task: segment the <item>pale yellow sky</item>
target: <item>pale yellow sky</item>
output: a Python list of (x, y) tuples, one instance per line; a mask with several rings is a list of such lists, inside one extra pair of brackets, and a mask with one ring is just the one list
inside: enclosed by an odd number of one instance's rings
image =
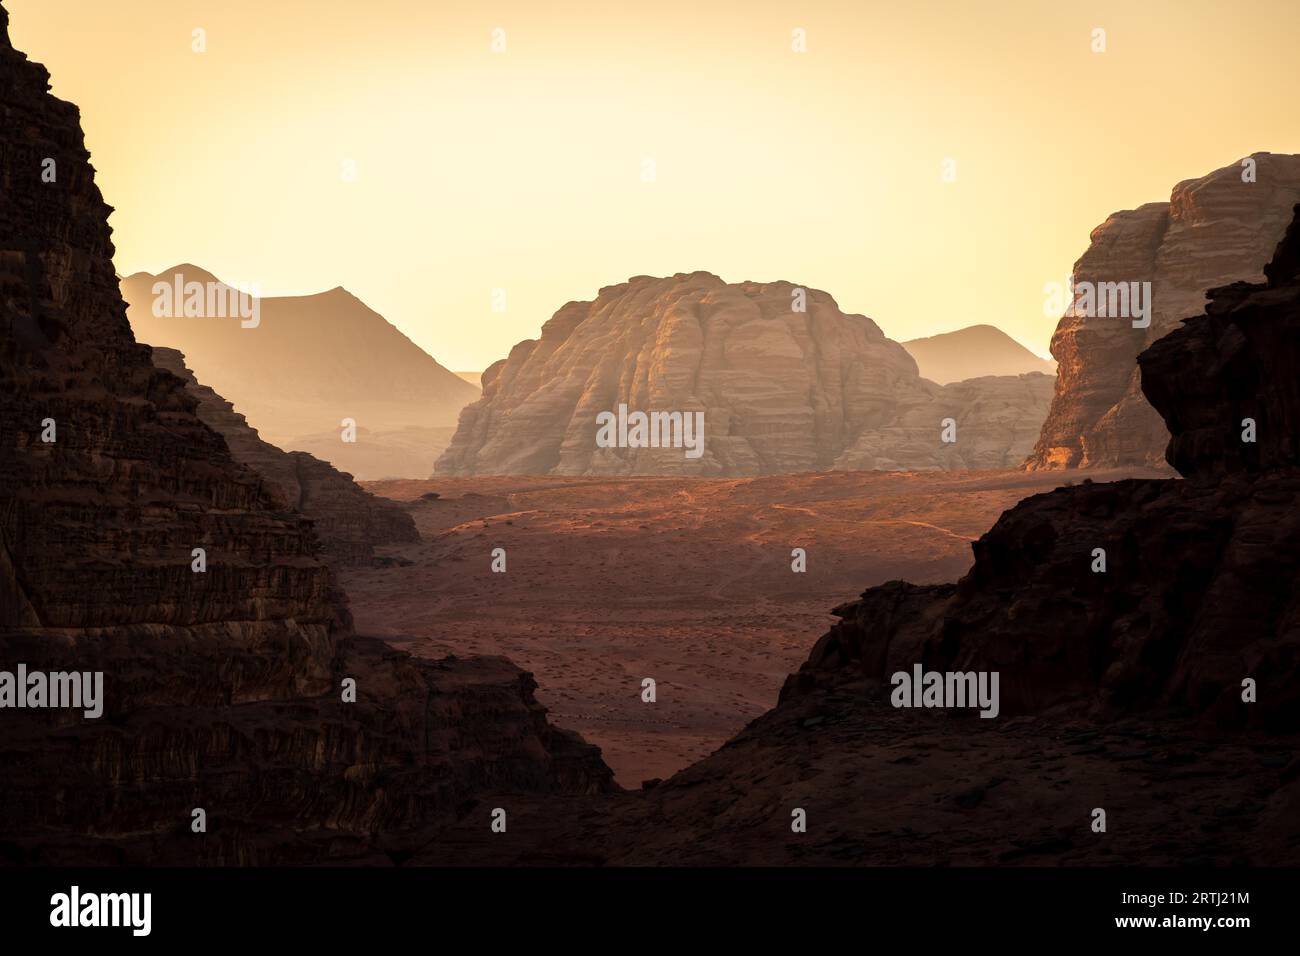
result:
[[(1029, 0), (869, 2), (449, 2), (418, 0), (8, 0), (14, 44), (51, 69), (55, 93), (80, 105), (100, 187), (112, 206), (119, 272), (156, 271), (186, 260), (272, 295), (346, 286), (448, 367), (479, 370), (537, 331), (559, 306), (636, 275), (708, 270), (730, 281), (783, 279), (828, 291), (846, 311), (866, 313), (899, 341), (987, 321), (1044, 355), (1056, 320), (1043, 315), (1044, 282), (1064, 280), (1093, 228), (1114, 210), (1166, 198), (1172, 186), (1260, 150), (1300, 153), (1300, 111), (1295, 106), (1295, 38), (1300, 35), (1300, 5), (1293, 0), (1235, 3), (1200, 0)], [(791, 52), (793, 29), (806, 29), (807, 53)], [(1093, 28), (1106, 30), (1106, 53), (1091, 52)], [(193, 29), (206, 30), (207, 52), (192, 51)], [(493, 312), (493, 289), (505, 289), (506, 312)], [(943, 160), (955, 159), (956, 182), (942, 181)], [(494, 28), (505, 30), (505, 52), (491, 51)], [(642, 182), (646, 159), (654, 161), (656, 181)]]

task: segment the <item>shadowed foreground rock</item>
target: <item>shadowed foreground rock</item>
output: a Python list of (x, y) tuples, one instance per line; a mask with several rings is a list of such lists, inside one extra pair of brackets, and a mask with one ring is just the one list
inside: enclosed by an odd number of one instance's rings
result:
[(419, 536), (412, 517), (396, 503), (373, 495), (356, 484), (349, 475), (305, 452), (286, 452), (261, 439), (242, 414), (212, 389), (196, 381), (180, 352), (155, 346), (152, 351), (153, 364), (184, 380), (188, 393), (198, 400), (197, 414), (202, 421), (223, 436), (234, 458), (257, 472), (286, 506), (309, 517), (326, 558), (336, 567), (366, 564), (373, 560), (375, 545), (419, 542)]
[[(1267, 270), (1267, 284), (1237, 284), (1212, 291), (1206, 314), (1192, 318), (1139, 356), (1147, 396), (1171, 429), (1167, 459), (1186, 479), (1085, 483), (1023, 500), (974, 545), (976, 564), (957, 586), (933, 589), (897, 583), (865, 592), (861, 600), (836, 611), (845, 621), (821, 640), (807, 666), (787, 684), (787, 694), (800, 692), (847, 665), (877, 679), (919, 661), (934, 669), (1002, 669), (1003, 711), (1030, 713), (1067, 702), (1090, 701), (1097, 714), (1159, 706), (1228, 726), (1257, 725), (1285, 732), (1300, 730), (1300, 446), (1296, 438), (1300, 415), (1300, 226), (1293, 222)], [(1259, 702), (1243, 704), (1241, 681), (1258, 681)], [(1242, 441), (1245, 419), (1256, 422), (1256, 441)], [(1094, 573), (1095, 549), (1105, 549), (1106, 571)]]
[[(149, 349), (133, 341), (113, 270), (108, 213), (93, 178), (75, 107), (49, 96), (47, 72), (11, 48), (3, 14), (0, 36), (0, 670), (103, 672), (103, 716), (90, 720), (76, 709), (0, 709), (0, 862), (272, 863), (401, 858), (392, 845), (419, 846), (435, 824), (455, 820), (484, 788), (587, 793), (608, 789), (611, 775), (595, 748), (547, 723), (529, 676), (502, 659), (420, 661), (352, 633), (350, 619), (307, 520), (266, 490), (267, 481), (234, 459), (223, 438), (207, 426), (180, 378), (152, 366)], [(194, 808), (207, 812), (207, 833), (190, 832)], [(46, 157), (57, 162), (57, 182), (41, 182)], [(356, 703), (341, 699), (344, 678), (356, 680)], [(206, 572), (191, 570), (195, 548), (206, 551)]]

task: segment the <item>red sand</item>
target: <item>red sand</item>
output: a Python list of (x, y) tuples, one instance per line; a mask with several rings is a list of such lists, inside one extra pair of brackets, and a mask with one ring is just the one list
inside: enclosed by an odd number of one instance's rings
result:
[[(420, 656), (502, 654), (534, 673), (553, 720), (598, 744), (624, 787), (671, 774), (707, 754), (774, 703), (782, 682), (834, 620), (829, 610), (870, 586), (899, 578), (921, 583), (957, 580), (971, 564), (970, 542), (1022, 497), (1052, 489), (1067, 479), (1062, 474), (1008, 471), (945, 473), (842, 472), (739, 479), (617, 479), (497, 477), (368, 482), (370, 491), (411, 503), (423, 543), (383, 550), (414, 565), (356, 570), (342, 574), (359, 633), (384, 637)], [(791, 572), (791, 548), (807, 549), (807, 573)], [(507, 573), (491, 573), (491, 551), (506, 548)], [(642, 702), (642, 678), (657, 682), (657, 702)], [(1124, 476), (1101, 472), (1089, 475), (1099, 481)], [(418, 500), (427, 491), (443, 496), (434, 502)]]

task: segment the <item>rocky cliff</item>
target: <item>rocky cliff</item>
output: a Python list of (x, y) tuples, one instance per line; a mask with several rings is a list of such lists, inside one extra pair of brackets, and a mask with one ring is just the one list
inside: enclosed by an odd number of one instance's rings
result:
[[(889, 423), (861, 429), (852, 442), (835, 460), (834, 470), (874, 470), (887, 471), (997, 469), (1015, 466), (1022, 451), (1030, 449), (1037, 438), (1054, 389), (1054, 377), (1039, 371), (1017, 375), (983, 376), (940, 386), (923, 378), (901, 396)], [(955, 441), (945, 442), (935, 425), (951, 417)]]
[(263, 440), (234, 407), (212, 389), (197, 382), (179, 351), (156, 347), (151, 351), (154, 365), (181, 378), (188, 393), (198, 401), (197, 416), (225, 439), (233, 457), (256, 472), (284, 505), (311, 518), (325, 557), (335, 566), (364, 565), (373, 559), (375, 545), (417, 542), (420, 538), (411, 515), (395, 502), (375, 496), (358, 486), (348, 474), (336, 470), (327, 462), (303, 452), (285, 452)]
[[(75, 107), (50, 96), (48, 72), (11, 48), (6, 16), (0, 16), (0, 659), (0, 671), (102, 673), (101, 717), (77, 708), (0, 708), (0, 859), (9, 862), (271, 862), (383, 856), (391, 839), (458, 817), (483, 787), (576, 793), (606, 789), (611, 776), (594, 748), (548, 724), (527, 676), (504, 660), (418, 661), (351, 633), (350, 618), (305, 517), (288, 509), (205, 422), (181, 379), (152, 365), (149, 348), (134, 343), (114, 273), (107, 207), (95, 184)], [(193, 830), (195, 808), (207, 812), (207, 832)]]
[[(443, 474), (673, 475), (749, 475), (839, 468), (922, 469), (1012, 466), (1028, 451), (1045, 412), (1052, 379), (1042, 375), (975, 379), (944, 388), (921, 378), (914, 360), (865, 316), (843, 314), (829, 294), (784, 282), (728, 284), (707, 272), (661, 278), (636, 277), (623, 284), (602, 289), (594, 302), (570, 302), (544, 325), (540, 339), (523, 342), (483, 373), (483, 398), (462, 412), (457, 432), (436, 467)], [(704, 437), (698, 457), (684, 454), (682, 447), (637, 447), (635, 437), (619, 448), (598, 444), (598, 415), (617, 414), (621, 405), (630, 412), (703, 415)], [(955, 424), (944, 440), (945, 419)]]
[[(976, 544), (973, 569), (957, 585), (920, 587), (895, 582), (837, 610), (844, 621), (821, 641), (803, 670), (787, 684), (787, 694), (801, 693), (827, 674), (847, 667), (877, 679), (920, 660), (933, 669), (1002, 669), (1003, 710), (1029, 714), (1068, 702), (1086, 702), (1100, 712), (1158, 706), (1228, 725), (1300, 731), (1300, 614), (1295, 596), (1300, 580), (1300, 386), (1300, 211), (1296, 206), (1291, 225), (1266, 269), (1266, 283), (1238, 283), (1211, 291), (1203, 314), (1190, 319), (1138, 356), (1146, 397), (1172, 433), (1166, 457), (1186, 480), (1137, 480), (1100, 484), (1090, 481), (1027, 499), (1012, 509)], [(1258, 704), (1242, 704), (1242, 680), (1253, 677), (1261, 687)]]
[(1175, 328), (1182, 319), (1202, 312), (1207, 290), (1239, 281), (1256, 281), (1290, 221), (1292, 207), (1300, 198), (1300, 156), (1257, 153), (1245, 160), (1177, 185), (1169, 200), (1114, 214), (1091, 233), (1091, 244), (1072, 270), (1075, 284), (1149, 282), (1152, 307), (1149, 327), (1135, 327), (1129, 318), (1090, 314), (1086, 307), (1060, 319), (1050, 348), (1059, 365), (1056, 392), (1036, 446), (1025, 465), (1032, 469), (1161, 464), (1169, 432), (1144, 395), (1136, 355)]

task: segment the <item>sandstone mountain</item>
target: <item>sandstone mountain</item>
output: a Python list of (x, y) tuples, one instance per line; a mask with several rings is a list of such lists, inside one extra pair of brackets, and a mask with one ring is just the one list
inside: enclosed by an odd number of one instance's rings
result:
[[(899, 403), (889, 424), (862, 429), (852, 443), (836, 458), (835, 470), (878, 470), (897, 471), (930, 470), (997, 469), (1015, 466), (1020, 449), (1029, 450), (1037, 438), (1053, 392), (1055, 378), (1039, 371), (1017, 375), (983, 376), (941, 386), (922, 378)], [(957, 442), (935, 441), (936, 419), (953, 418)]]
[(921, 376), (942, 385), (985, 376), (1013, 376), (1036, 372), (1055, 375), (1055, 363), (1041, 358), (994, 326), (982, 324), (931, 336), (909, 340), (901, 343), (916, 362)]
[[(284, 449), (309, 451), (365, 479), (409, 475), (426, 476), (444, 444), (432, 430), (453, 427), (461, 409), (480, 395), (477, 388), (438, 363), (382, 317), (341, 287), (315, 295), (260, 298), (258, 316), (244, 319), (232, 304), (237, 293), (210, 273), (193, 265), (180, 265), (156, 275), (137, 273), (120, 281), (131, 324), (138, 341), (181, 351), (199, 379), (233, 403), (267, 440)], [(205, 292), (201, 314), (186, 316), (184, 289), (196, 282)], [(345, 417), (358, 423), (358, 442), (345, 446), (336, 440)], [(317, 436), (332, 435), (323, 456)], [(210, 301), (206, 292), (218, 290)]]
[[(0, 6), (0, 656), (5, 669), (103, 673), (102, 717), (93, 720), (75, 708), (4, 709), (0, 722), (5, 781), (0, 790), (0, 860), (6, 863), (190, 863), (317, 862), (340, 856), (387, 861), (391, 837), (457, 818), (484, 787), (580, 793), (606, 789), (612, 776), (594, 748), (547, 723), (529, 676), (501, 658), (421, 661), (351, 632), (350, 617), (305, 517), (288, 509), (204, 421), (182, 380), (151, 365), (149, 348), (134, 342), (113, 268), (107, 207), (96, 185), (75, 107), (49, 95), (49, 74), (10, 46), (7, 12)], [(208, 832), (191, 832), (191, 809), (208, 812)], [(57, 161), (58, 182), (42, 182), (43, 159)], [(345, 677), (356, 681), (355, 703), (340, 694)], [(194, 548), (206, 552), (206, 571), (195, 571)]]
[(1153, 307), (1149, 328), (1136, 328), (1125, 318), (1068, 314), (1060, 320), (1050, 348), (1059, 363), (1056, 392), (1041, 435), (1025, 466), (1034, 469), (1161, 464), (1169, 432), (1142, 392), (1137, 355), (1188, 317), (1202, 312), (1207, 290), (1237, 281), (1255, 281), (1291, 219), (1291, 209), (1300, 196), (1300, 156), (1259, 153), (1242, 162), (1176, 185), (1170, 199), (1114, 214), (1092, 232), (1090, 246), (1073, 268), (1074, 283), (1150, 282)]
[[(1051, 377), (1043, 375), (980, 378), (946, 387), (922, 379), (911, 356), (865, 316), (843, 314), (829, 294), (784, 282), (728, 284), (713, 274), (699, 272), (663, 278), (641, 276), (601, 290), (594, 302), (569, 302), (544, 325), (540, 339), (524, 341), (483, 373), (483, 398), (463, 410), (453, 442), (436, 464), (442, 474), (673, 475), (750, 475), (828, 469), (926, 469), (1012, 466), (1030, 449), (1050, 399)], [(689, 458), (680, 447), (599, 447), (597, 416), (617, 413), (621, 404), (630, 412), (704, 414), (703, 454)], [(956, 422), (956, 430), (943, 435), (946, 418)]]
[(212, 389), (197, 382), (178, 351), (156, 347), (152, 349), (153, 365), (172, 373), (185, 382), (187, 392), (199, 402), (196, 411), (201, 420), (224, 438), (234, 458), (257, 472), (284, 505), (311, 518), (324, 555), (336, 567), (370, 563), (376, 545), (416, 542), (420, 540), (411, 515), (395, 502), (375, 496), (359, 487), (350, 476), (305, 452), (286, 452), (262, 440), (242, 415)]

